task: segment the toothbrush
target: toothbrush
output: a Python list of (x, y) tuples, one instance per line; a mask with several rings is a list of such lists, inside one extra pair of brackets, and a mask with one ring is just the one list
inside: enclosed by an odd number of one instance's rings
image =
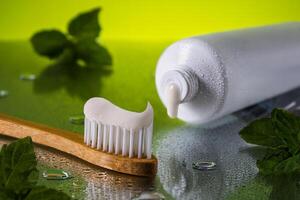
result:
[(21, 138), (29, 136), (32, 138), (33, 142), (59, 150), (74, 156), (95, 165), (122, 173), (140, 176), (154, 176), (157, 171), (157, 159), (151, 153), (153, 118), (153, 111), (151, 105), (148, 103), (146, 110), (140, 113), (132, 112), (119, 108), (103, 98), (92, 98), (86, 102), (84, 107), (85, 121), (84, 139), (81, 135), (67, 131), (50, 128), (46, 126), (18, 119), (0, 114), (0, 134), (15, 138)]

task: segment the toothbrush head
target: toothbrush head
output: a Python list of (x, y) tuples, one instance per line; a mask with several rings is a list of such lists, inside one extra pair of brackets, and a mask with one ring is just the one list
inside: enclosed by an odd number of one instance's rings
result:
[(138, 113), (125, 110), (113, 104), (109, 101), (103, 98), (95, 97), (87, 101), (84, 106), (85, 123), (84, 136), (84, 143), (89, 146), (100, 151), (114, 155), (117, 158), (142, 160), (147, 162), (154, 159), (156, 168), (156, 160), (152, 155), (153, 115), (153, 108), (149, 102), (145, 110), (145, 111)]

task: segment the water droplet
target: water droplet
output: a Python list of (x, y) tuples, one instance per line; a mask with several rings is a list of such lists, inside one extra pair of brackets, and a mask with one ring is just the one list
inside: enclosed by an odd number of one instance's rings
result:
[(157, 192), (144, 192), (139, 196), (132, 199), (133, 200), (150, 200), (148, 199), (155, 200), (162, 200), (166, 198), (161, 194)]
[(79, 115), (77, 116), (73, 116), (69, 117), (69, 119), (70, 123), (78, 125), (83, 125), (84, 123), (84, 116), (83, 115)]
[(0, 90), (0, 98), (4, 98), (8, 96), (8, 94), (9, 94), (7, 90)]
[(34, 74), (21, 74), (19, 77), (20, 80), (29, 81), (34, 81), (36, 79), (36, 75)]
[(211, 161), (197, 161), (193, 163), (192, 166), (195, 169), (204, 171), (209, 170), (214, 170), (216, 167), (216, 163)]
[(69, 173), (63, 170), (57, 169), (48, 169), (44, 171), (43, 172), (42, 174), (43, 178), (44, 178), (48, 180), (64, 180), (72, 177)]

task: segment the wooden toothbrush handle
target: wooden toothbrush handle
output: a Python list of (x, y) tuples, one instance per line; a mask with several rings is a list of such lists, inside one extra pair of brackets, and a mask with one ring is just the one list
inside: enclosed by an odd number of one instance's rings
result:
[(1, 114), (0, 115), (0, 134), (15, 138), (23, 138), (29, 136), (32, 138), (33, 142), (56, 149), (77, 157), (90, 163), (105, 168), (123, 173), (140, 176), (154, 176), (157, 171), (157, 160), (153, 155), (151, 159), (146, 159), (130, 158), (103, 152), (93, 149), (87, 146), (83, 142), (83, 137), (77, 133), (67, 132), (69, 131), (60, 130), (52, 128), (42, 125), (15, 118)]

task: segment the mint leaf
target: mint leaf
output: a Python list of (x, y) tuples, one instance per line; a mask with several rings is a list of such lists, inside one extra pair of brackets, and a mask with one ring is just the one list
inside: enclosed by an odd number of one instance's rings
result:
[(278, 164), (282, 162), (290, 157), (290, 154), (286, 151), (283, 149), (269, 149), (266, 154), (262, 160), (258, 160), (257, 163), (257, 167), (259, 168), (259, 172), (264, 175), (266, 175), (277, 174), (275, 175), (281, 174), (280, 170), (277, 169)]
[(15, 200), (15, 197), (13, 196), (9, 196), (9, 194), (6, 194), (4, 189), (0, 188), (0, 199), (3, 200), (1, 199), (6, 200)]
[(69, 24), (68, 28), (68, 32), (77, 39), (88, 38), (94, 39), (98, 37), (101, 29), (100, 24), (99, 26), (98, 16), (100, 9), (101, 8), (97, 8), (85, 13), (83, 13), (74, 18)]
[(84, 60), (87, 66), (94, 67), (105, 65), (110, 65), (112, 64), (112, 60), (111, 56), (107, 50), (103, 47), (99, 45), (99, 44), (92, 40), (84, 39), (86, 40), (81, 40), (77, 42), (75, 46), (76, 50), (76, 55), (77, 53), (78, 58)]
[(273, 126), (275, 129), (277, 135), (281, 140), (284, 143), (288, 146), (290, 151), (294, 154), (298, 152), (299, 152), (300, 144), (298, 139), (298, 135), (300, 132), (300, 118), (291, 113), (288, 112), (281, 109), (274, 109), (272, 112), (271, 117)]
[(31, 42), (36, 52), (41, 55), (56, 59), (56, 64), (60, 65), (61, 67), (66, 66), (80, 66), (81, 64), (85, 65), (89, 67), (100, 67), (104, 65), (108, 66), (112, 64), (112, 58), (108, 50), (96, 42), (96, 38), (99, 36), (101, 29), (98, 18), (100, 8), (96, 8), (94, 9), (80, 14), (70, 21), (68, 28), (69, 35), (67, 36), (59, 31), (55, 30), (42, 31), (37, 33), (31, 38)]
[(267, 147), (267, 152), (263, 159), (257, 161), (257, 166), (261, 174), (268, 175), (279, 175), (296, 174), (300, 175), (300, 117), (281, 109), (274, 109), (271, 114), (271, 118), (267, 118), (259, 119), (251, 123), (240, 131), (240, 136), (247, 142), (260, 145)]
[(37, 33), (32, 36), (31, 41), (32, 44), (34, 49), (38, 54), (49, 57), (50, 58), (56, 58), (64, 51), (65, 47), (67, 47), (69, 43), (69, 42), (65, 35), (59, 31), (57, 30), (45, 30), (47, 31), (42, 31)]
[(273, 200), (299, 200), (300, 198), (299, 178), (299, 176), (298, 175), (290, 174), (288, 175), (283, 175), (267, 177), (266, 180), (272, 187), (272, 191), (268, 199)]
[(290, 157), (283, 161), (277, 164), (274, 170), (275, 172), (285, 174), (299, 174), (300, 170), (300, 156), (299, 154)]
[(52, 189), (41, 186), (40, 186), (33, 188), (26, 198), (24, 199), (27, 200), (39, 200), (37, 199), (44, 200), (69, 200), (71, 199), (69, 196), (62, 192)]
[(36, 186), (38, 179), (39, 175), (38, 171), (36, 167), (37, 163), (34, 151), (34, 147), (32, 141), (30, 137), (25, 137), (27, 138), (20, 139), (8, 145), (3, 145), (3, 146), (0, 152), (0, 199), (7, 200), (16, 200), (14, 199), (23, 200), (34, 200), (38, 199), (49, 200), (57, 200), (55, 199), (67, 200), (71, 199), (69, 196), (62, 192), (51, 189), (46, 188), (42, 186)]
[(0, 155), (0, 187), (1, 191), (5, 191), (5, 195), (15, 198), (19, 198), (25, 196), (30, 190), (30, 189), (36, 185), (38, 178), (38, 172), (36, 168), (37, 163), (32, 142), (31, 137), (26, 137), (10, 144), (11, 145), (4, 145), (1, 150)]
[(275, 131), (273, 128), (272, 120), (269, 118), (263, 118), (255, 121), (254, 121), (240, 131), (240, 135), (245, 141), (249, 143), (254, 144), (270, 147), (275, 147), (280, 145), (284, 143), (279, 139), (275, 133)]
[(76, 53), (74, 49), (72, 48), (65, 48), (59, 57), (57, 58), (56, 63), (56, 64), (63, 65), (70, 65), (74, 64), (77, 58), (76, 57)]
[(262, 160), (257, 160), (257, 165), (260, 171), (259, 172), (264, 175), (278, 175), (299, 174), (300, 172), (300, 155), (297, 155), (293, 156), (290, 154), (285, 150), (275, 149), (277, 150), (270, 150), (265, 156)]

